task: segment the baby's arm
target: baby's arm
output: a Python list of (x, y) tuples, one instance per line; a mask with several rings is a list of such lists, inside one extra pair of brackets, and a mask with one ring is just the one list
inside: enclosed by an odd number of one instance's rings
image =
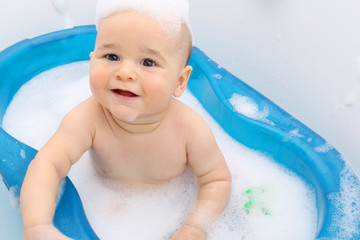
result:
[(192, 170), (197, 177), (200, 188), (198, 193), (196, 206), (193, 211), (187, 219), (184, 225), (171, 239), (181, 240), (182, 239), (205, 239), (205, 234), (208, 228), (218, 216), (223, 211), (227, 205), (230, 197), (231, 187), (231, 176), (228, 168), (223, 156), (216, 143), (213, 135), (207, 124), (201, 119), (196, 117), (189, 132), (187, 145), (188, 159), (189, 164)]
[(55, 210), (56, 200), (60, 181), (66, 177), (71, 167), (92, 144), (92, 132), (90, 128), (89, 118), (89, 114), (86, 110), (86, 103), (82, 103), (66, 115), (62, 121), (57, 131), (38, 153), (30, 165), (26, 174), (21, 191), (20, 201), (25, 239), (38, 239), (45, 234), (52, 235), (45, 239), (69, 239), (64, 236), (53, 227), (52, 222)]

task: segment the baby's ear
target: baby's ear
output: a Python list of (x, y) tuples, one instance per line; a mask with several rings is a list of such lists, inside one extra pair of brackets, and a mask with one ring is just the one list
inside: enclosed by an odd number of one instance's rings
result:
[(89, 55), (90, 59), (93, 57), (94, 53), (95, 52), (91, 52)]
[(189, 65), (187, 65), (182, 71), (178, 80), (178, 82), (175, 90), (173, 94), (173, 96), (178, 97), (180, 97), (184, 91), (185, 89), (191, 74), (193, 68)]

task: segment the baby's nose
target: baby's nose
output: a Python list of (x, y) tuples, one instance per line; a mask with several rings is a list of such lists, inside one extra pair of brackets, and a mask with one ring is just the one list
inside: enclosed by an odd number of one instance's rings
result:
[(123, 62), (125, 63), (120, 64), (119, 68), (117, 69), (116, 76), (117, 79), (125, 81), (126, 80), (136, 80), (137, 78), (136, 66), (133, 65), (135, 64), (129, 63)]

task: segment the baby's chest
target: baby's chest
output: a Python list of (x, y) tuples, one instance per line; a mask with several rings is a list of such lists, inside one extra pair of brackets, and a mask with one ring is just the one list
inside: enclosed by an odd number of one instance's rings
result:
[(127, 141), (115, 141), (107, 142), (103, 141), (93, 146), (93, 153), (95, 156), (95, 165), (102, 174), (111, 176), (113, 178), (132, 181), (163, 181), (180, 175), (185, 169), (187, 164), (186, 149), (184, 143), (175, 139), (169, 139), (166, 141), (162, 141), (159, 139), (140, 139), (142, 140), (127, 139)]

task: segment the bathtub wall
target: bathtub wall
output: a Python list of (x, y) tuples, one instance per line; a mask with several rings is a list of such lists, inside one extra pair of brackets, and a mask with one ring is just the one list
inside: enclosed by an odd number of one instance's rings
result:
[[(356, 67), (360, 57), (360, 2), (356, 0), (339, 1), (335, 0), (227, 0), (190, 0), (192, 22), (195, 34), (196, 45), (221, 65), (269, 98), (323, 137), (343, 154), (346, 159), (350, 161), (354, 169), (360, 174), (360, 66)], [(34, 1), (20, 0), (6, 1), (2, 0), (0, 11), (0, 51), (18, 41), (74, 25), (93, 24), (96, 0), (38, 0)]]

